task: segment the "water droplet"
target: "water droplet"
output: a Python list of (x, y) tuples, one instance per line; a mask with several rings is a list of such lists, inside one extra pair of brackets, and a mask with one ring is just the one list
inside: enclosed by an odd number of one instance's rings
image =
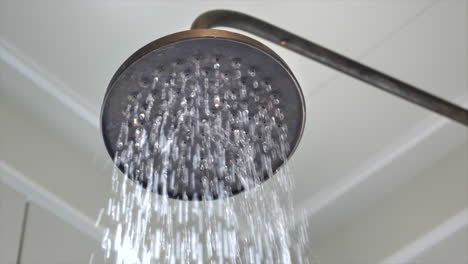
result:
[(213, 68), (215, 69), (219, 69), (220, 68), (220, 64), (216, 62), (215, 64), (214, 62)]
[(142, 120), (144, 120), (146, 116), (145, 117), (145, 113), (140, 113), (139, 115), (139, 119)]
[(225, 81), (228, 81), (229, 79), (229, 74), (227, 73), (223, 73), (222, 76)]
[(214, 105), (217, 109), (220, 105), (220, 97), (219, 95), (215, 95), (213, 100), (214, 104)]
[(234, 58), (232, 61), (232, 67), (237, 69), (241, 67), (241, 60), (238, 58)]
[(278, 99), (274, 99), (273, 102), (275, 104), (279, 104), (280, 102), (280, 100)]
[(241, 88), (240, 93), (240, 98), (242, 99), (246, 97), (247, 91), (245, 88)]
[(240, 70), (236, 70), (235, 73), (235, 78), (238, 79), (242, 77), (242, 74)]
[(119, 141), (117, 144), (117, 149), (121, 149), (123, 146), (123, 142)]
[(269, 147), (267, 143), (265, 142), (262, 143), (262, 148), (265, 154), (266, 153), (267, 153), (269, 149)]
[(258, 88), (259, 86), (259, 84), (257, 80), (253, 81), (253, 86), (254, 88)]
[(253, 67), (252, 67), (248, 69), (248, 73), (251, 77), (255, 77), (256, 75), (256, 69)]
[(134, 126), (136, 126), (140, 125), (139, 119), (135, 117), (134, 119), (133, 117), (133, 122), (132, 122)]

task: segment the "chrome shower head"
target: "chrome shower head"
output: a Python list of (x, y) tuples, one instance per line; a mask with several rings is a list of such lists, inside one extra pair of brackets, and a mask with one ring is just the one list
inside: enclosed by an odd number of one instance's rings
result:
[[(263, 175), (251, 175), (255, 184), (265, 181), (290, 157), (296, 148), (303, 132), (305, 119), (305, 107), (303, 95), (297, 81), (289, 68), (277, 54), (259, 42), (243, 35), (222, 30), (208, 29), (195, 29), (169, 35), (148, 44), (133, 54), (122, 64), (113, 77), (107, 89), (101, 111), (101, 127), (107, 151), (126, 175), (146, 188), (171, 198), (188, 200), (215, 199), (227, 196), (220, 193), (212, 183), (222, 183), (229, 191), (228, 196), (237, 194), (247, 189), (244, 180), (235, 176), (236, 172), (244, 163), (242, 153), (251, 150), (250, 154), (257, 169), (249, 170)], [(287, 145), (276, 151), (268, 149), (262, 150), (263, 143), (276, 144), (281, 136)], [(270, 152), (271, 166), (267, 172), (261, 156)], [(268, 127), (268, 136), (261, 131), (264, 127)], [(159, 171), (155, 171), (155, 164), (160, 164)], [(218, 159), (224, 160), (219, 164)]]

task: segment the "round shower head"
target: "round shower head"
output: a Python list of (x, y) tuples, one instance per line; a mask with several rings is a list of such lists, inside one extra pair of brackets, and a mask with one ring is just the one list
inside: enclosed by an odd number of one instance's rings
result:
[[(243, 35), (222, 30), (198, 29), (176, 33), (151, 42), (136, 52), (123, 63), (112, 78), (106, 92), (101, 111), (101, 127), (107, 151), (115, 160), (118, 167), (130, 178), (155, 192), (172, 198), (188, 200), (214, 199), (237, 194), (268, 179), (292, 154), (298, 145), (304, 128), (305, 114), (304, 99), (299, 85), (288, 66), (277, 54), (259, 42)], [(275, 138), (281, 138), (287, 145), (273, 149), (271, 145), (279, 144)], [(252, 174), (252, 181), (236, 176), (241, 169), (244, 175)], [(268, 153), (270, 168), (265, 168), (264, 153)], [(230, 191), (222, 194), (217, 187), (220, 183)], [(251, 157), (251, 163), (245, 161)]]

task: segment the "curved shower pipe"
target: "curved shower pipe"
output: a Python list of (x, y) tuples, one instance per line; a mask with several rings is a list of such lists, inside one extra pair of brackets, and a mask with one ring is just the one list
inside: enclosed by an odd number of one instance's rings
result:
[(311, 59), (369, 84), (375, 87), (385, 91), (444, 116), (462, 124), (468, 127), (468, 110), (422, 90), (416, 87), (360, 63), (285, 30), (257, 18), (242, 13), (226, 10), (213, 10), (204, 13), (197, 17), (192, 25), (191, 29), (205, 29), (217, 27), (229, 27), (242, 30), (263, 38)]

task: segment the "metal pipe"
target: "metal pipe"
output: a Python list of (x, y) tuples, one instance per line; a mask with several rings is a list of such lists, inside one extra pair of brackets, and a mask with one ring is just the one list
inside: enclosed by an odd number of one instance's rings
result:
[(273, 42), (277, 44), (332, 68), (369, 84), (373, 86), (447, 117), (468, 127), (468, 110), (427, 92), (360, 63), (312, 42), (269, 23), (248, 15), (237, 12), (226, 10), (213, 10), (202, 14), (196, 18), (192, 25), (192, 29), (204, 29), (218, 27), (229, 27), (243, 30)]

